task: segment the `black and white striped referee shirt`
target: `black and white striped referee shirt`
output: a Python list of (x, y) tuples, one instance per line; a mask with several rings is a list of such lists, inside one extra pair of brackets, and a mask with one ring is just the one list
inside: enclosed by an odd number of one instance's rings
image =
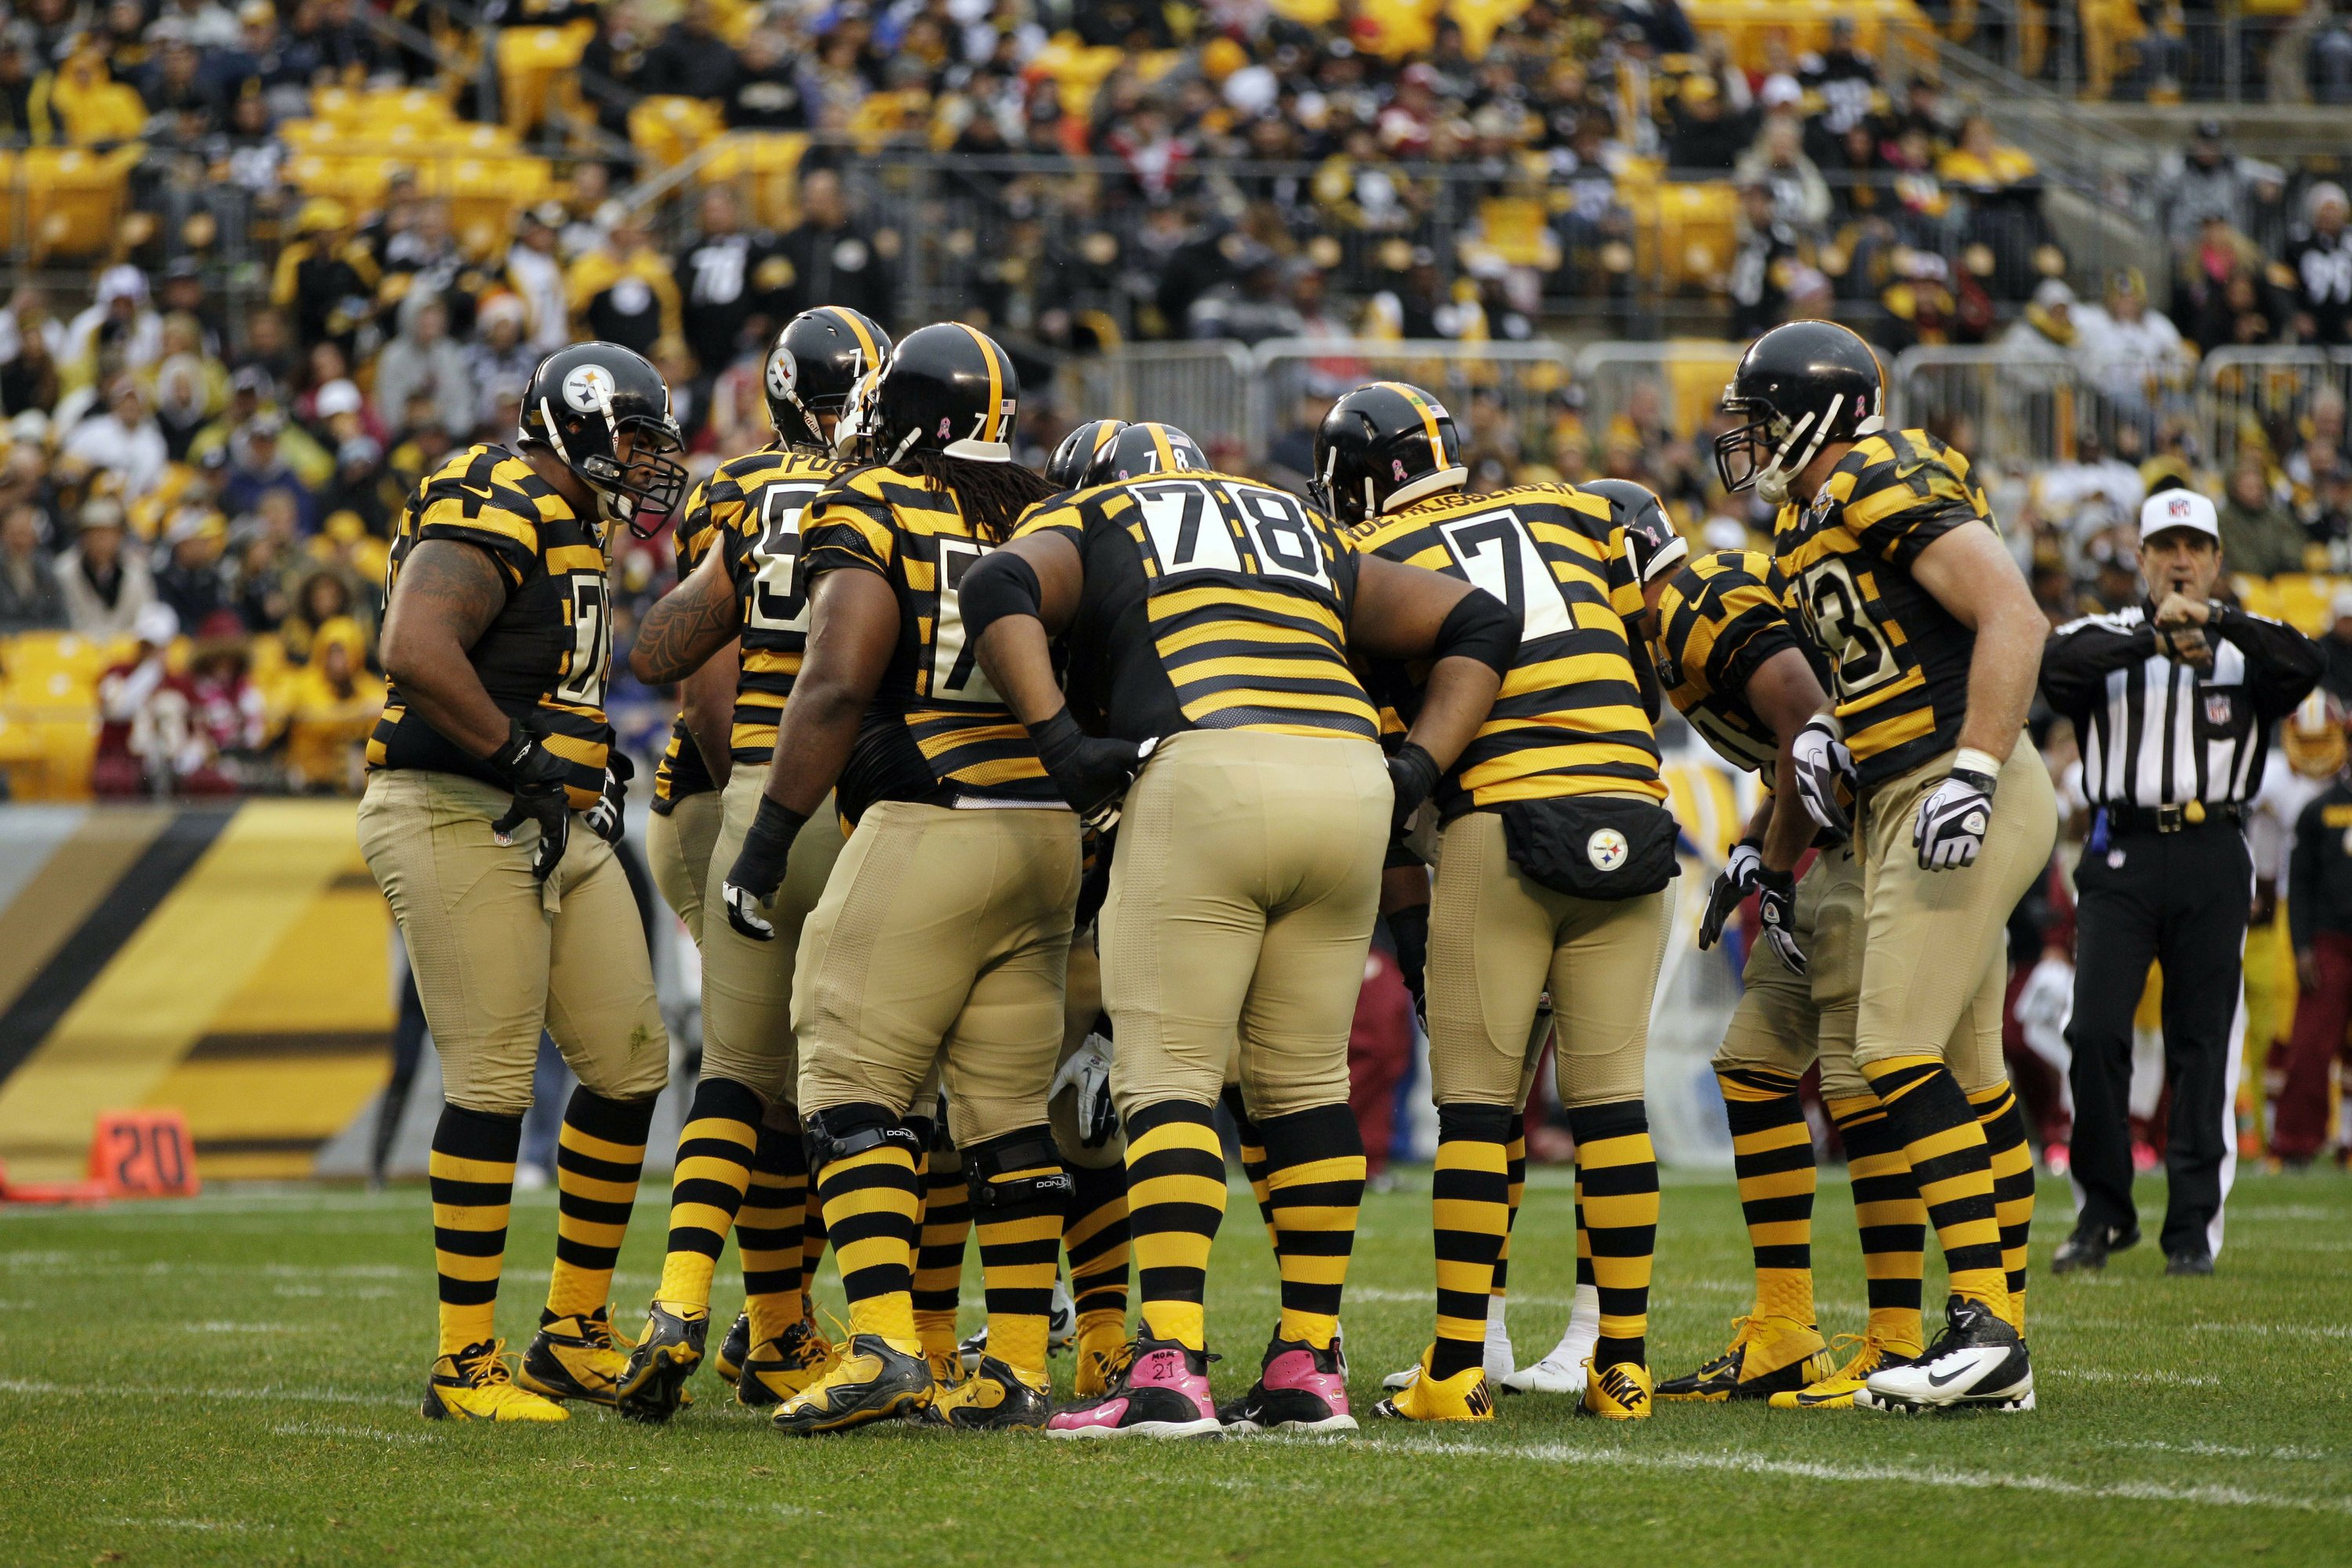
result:
[(2084, 794), (2093, 806), (2126, 805), (2146, 809), (2200, 802), (2243, 805), (2259, 785), (2272, 730), (2312, 689), (2324, 666), (2315, 643), (2290, 626), (2218, 604), (2203, 629), (2214, 656), (2203, 669), (2160, 651), (2146, 604), (2111, 614), (2085, 616), (2059, 628), (2046, 646), (2040, 679), (2049, 703), (2075, 725), (2082, 756)]

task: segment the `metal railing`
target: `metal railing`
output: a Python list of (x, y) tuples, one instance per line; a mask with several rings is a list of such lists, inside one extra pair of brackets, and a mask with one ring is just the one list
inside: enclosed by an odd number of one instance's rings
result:
[(2352, 103), (2352, 46), (2330, 37), (2347, 26), (2344, 16), (2326, 11), (2257, 15), (2233, 5), (2164, 17), (2152, 6), (2144, 23), (2137, 8), (2021, 4), (2017, 0), (1958, 0), (1948, 6), (1933, 7), (1958, 48), (2071, 98), (2226, 103)]

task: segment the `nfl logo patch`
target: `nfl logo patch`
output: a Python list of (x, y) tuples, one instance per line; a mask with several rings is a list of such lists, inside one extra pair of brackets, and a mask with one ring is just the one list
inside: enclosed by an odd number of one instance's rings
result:
[(2209, 726), (2222, 727), (2230, 723), (2232, 713), (2232, 702), (2230, 694), (2224, 691), (2210, 691), (2204, 695), (2204, 714)]

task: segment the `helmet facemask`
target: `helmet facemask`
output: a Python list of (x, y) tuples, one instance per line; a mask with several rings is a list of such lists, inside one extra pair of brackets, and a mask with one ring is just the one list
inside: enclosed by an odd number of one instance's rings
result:
[[(1717, 437), (1714, 447), (1718, 475), (1727, 491), (1734, 493), (1751, 487), (1767, 504), (1777, 507), (1788, 501), (1790, 486), (1828, 443), (1875, 433), (1884, 424), (1876, 409), (1863, 416), (1858, 404), (1849, 409), (1845, 393), (1833, 394), (1825, 410), (1809, 411), (1792, 421), (1762, 399), (1738, 395), (1735, 384), (1727, 387), (1718, 407), (1745, 422)], [(1851, 429), (1839, 434), (1842, 415), (1851, 420)]]
[[(550, 444), (564, 465), (596, 493), (604, 521), (625, 523), (638, 538), (652, 538), (661, 523), (640, 524), (639, 519), (649, 512), (662, 520), (676, 510), (689, 484), (688, 471), (676, 458), (684, 448), (676, 421), (667, 414), (616, 413), (609, 392), (596, 385), (595, 407), (575, 418), (602, 420), (606, 435), (603, 451), (587, 451), (574, 458), (563, 435), (564, 423), (546, 398), (541, 400), (540, 412)], [(633, 447), (626, 466), (617, 457), (624, 436), (629, 438)]]

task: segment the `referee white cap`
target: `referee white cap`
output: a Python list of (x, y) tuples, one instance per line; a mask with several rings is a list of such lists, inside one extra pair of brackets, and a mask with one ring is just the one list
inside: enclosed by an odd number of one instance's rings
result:
[(2141, 506), (2138, 527), (2143, 542), (2162, 531), (2188, 529), (2220, 542), (2216, 510), (2211, 500), (2195, 490), (2183, 488), (2168, 489), (2148, 497)]

